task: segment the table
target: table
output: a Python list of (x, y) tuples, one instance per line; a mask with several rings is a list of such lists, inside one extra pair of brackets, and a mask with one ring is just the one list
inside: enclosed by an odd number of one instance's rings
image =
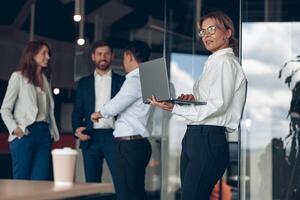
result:
[(88, 195), (100, 193), (105, 194), (109, 193), (113, 193), (114, 191), (112, 184), (98, 183), (75, 183), (71, 186), (58, 186), (54, 185), (54, 182), (50, 181), (38, 181), (20, 180), (16, 180), (2, 179), (0, 182), (0, 200), (13, 200), (17, 199), (28, 200), (36, 200), (55, 199), (70, 198), (72, 197)]

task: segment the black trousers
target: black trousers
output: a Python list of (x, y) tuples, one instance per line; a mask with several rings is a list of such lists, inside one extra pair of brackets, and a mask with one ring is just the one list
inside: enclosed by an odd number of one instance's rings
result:
[(225, 127), (204, 125), (193, 125), (188, 127), (182, 142), (182, 150), (180, 171), (181, 175), (182, 193), (181, 200), (209, 200), (210, 194), (217, 182), (222, 176), (229, 164), (229, 147), (225, 133)]
[(145, 170), (150, 159), (152, 151), (151, 146), (148, 139), (144, 139), (125, 141), (117, 141), (117, 154), (116, 158), (117, 166), (117, 179), (116, 183), (118, 184), (117, 199), (120, 200), (146, 200), (147, 198), (145, 190)]

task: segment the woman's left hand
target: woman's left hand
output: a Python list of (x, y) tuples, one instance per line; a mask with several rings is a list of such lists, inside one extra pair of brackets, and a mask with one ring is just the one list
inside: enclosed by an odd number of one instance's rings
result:
[(194, 98), (193, 94), (182, 94), (176, 98), (189, 101), (195, 101), (195, 96)]
[(163, 102), (158, 102), (156, 98), (153, 95), (150, 99), (149, 97), (148, 100), (150, 103), (150, 105), (154, 106), (159, 107), (167, 111), (172, 111), (174, 107), (174, 104), (173, 103)]

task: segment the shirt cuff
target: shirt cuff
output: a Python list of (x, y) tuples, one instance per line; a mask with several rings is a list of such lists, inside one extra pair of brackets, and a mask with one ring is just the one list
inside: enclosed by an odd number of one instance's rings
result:
[(107, 113), (107, 108), (106, 110), (104, 106), (103, 106), (101, 107), (99, 112), (100, 112), (103, 118), (109, 118), (110, 116), (108, 112)]
[(19, 126), (26, 136), (27, 135), (30, 133), (28, 129), (24, 126), (19, 125)]

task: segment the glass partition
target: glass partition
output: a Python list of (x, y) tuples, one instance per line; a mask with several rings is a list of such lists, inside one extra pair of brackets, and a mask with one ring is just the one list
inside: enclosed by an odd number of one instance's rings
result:
[(300, 50), (299, 43), (300, 19), (299, 15), (294, 12), (294, 8), (300, 5), (298, 1), (263, 1), (265, 2), (242, 1), (242, 64), (248, 80), (248, 93), (246, 106), (244, 112), (244, 119), (242, 124), (241, 149), (241, 199), (253, 200), (260, 199), (268, 200), (271, 199), (288, 199), (290, 200), (299, 199), (300, 193), (298, 181), (300, 176), (299, 171), (299, 114), (298, 106), (299, 102), (298, 84), (299, 78), (298, 71), (300, 68), (299, 56)]
[[(74, 12), (75, 1), (69, 0), (52, 1), (33, 0), (29, 1), (8, 2), (5, 11), (8, 16), (0, 20), (0, 50), (4, 56), (0, 61), (1, 68), (0, 101), (1, 103), (7, 86), (7, 80), (17, 64), (22, 49), (30, 38), (45, 40), (50, 43), (53, 51), (52, 62), (52, 77), (51, 81), (52, 87), (60, 88), (60, 93), (54, 95), (55, 105), (55, 115), (61, 134), (60, 148), (67, 145), (69, 140), (75, 148), (75, 142), (71, 127), (71, 115), (75, 94), (76, 83), (80, 78), (93, 72), (94, 68), (90, 58), (90, 47), (93, 42), (100, 39), (107, 39), (114, 45), (115, 59), (112, 64), (112, 69), (120, 74), (125, 74), (122, 65), (123, 50), (126, 42), (136, 39), (147, 42), (152, 49), (151, 59), (162, 57), (166, 57), (173, 96), (177, 96), (182, 93), (192, 93), (193, 84), (202, 72), (204, 63), (209, 55), (196, 35), (196, 23), (203, 14), (213, 10), (221, 10), (225, 12), (233, 19), (236, 29), (236, 35), (239, 35), (239, 21), (240, 5), (238, 0), (226, 0), (222, 1), (212, 0), (158, 0), (146, 1), (118, 0), (84, 1), (83, 23), (77, 23), (72, 20)], [(154, 109), (151, 139), (153, 153), (147, 169), (146, 182), (146, 188), (151, 198), (159, 198), (165, 200), (171, 200), (180, 199), (180, 190), (179, 161), (181, 149), (181, 140), (184, 134), (186, 126), (184, 119), (172, 115), (159, 109)], [(224, 177), (224, 182), (231, 187), (233, 199), (237, 199), (238, 185), (238, 133), (227, 136), (230, 143), (230, 166)], [(7, 140), (8, 133), (4, 124), (0, 119), (1, 142), (0, 147), (4, 149), (6, 157), (9, 150)], [(288, 109), (284, 105), (273, 112), (278, 120), (271, 123), (278, 128), (287, 126), (288, 120), (279, 121), (283, 116), (280, 112)], [(278, 93), (275, 97), (281, 98), (280, 102), (289, 103), (285, 94), (290, 92), (281, 80), (277, 83), (286, 92)], [(82, 157), (79, 162), (77, 181), (84, 182)], [(288, 54), (278, 66), (282, 66), (286, 62), (294, 58), (295, 54)], [(110, 182), (109, 171), (105, 166), (103, 182)], [(249, 125), (251, 121), (245, 120), (247, 127), (245, 131), (251, 132), (254, 127)], [(85, 38), (85, 44), (81, 46), (76, 43), (79, 37)], [(253, 111), (244, 112), (247, 119), (251, 119)], [(294, 26), (286, 25), (285, 34), (290, 32)], [(260, 112), (270, 112), (260, 106)], [(297, 38), (296, 31), (289, 38)], [(6, 173), (5, 178), (11, 178), (11, 174)], [(264, 141), (260, 141), (259, 145), (265, 146)], [(255, 45), (251, 41), (247, 46)], [(252, 143), (247, 138), (246, 144)], [(244, 146), (245, 152), (250, 149)], [(11, 165), (3, 168), (11, 169)], [(250, 157), (244, 157), (246, 162)], [(265, 27), (260, 27), (261, 32)], [(257, 137), (261, 137), (257, 132)]]

